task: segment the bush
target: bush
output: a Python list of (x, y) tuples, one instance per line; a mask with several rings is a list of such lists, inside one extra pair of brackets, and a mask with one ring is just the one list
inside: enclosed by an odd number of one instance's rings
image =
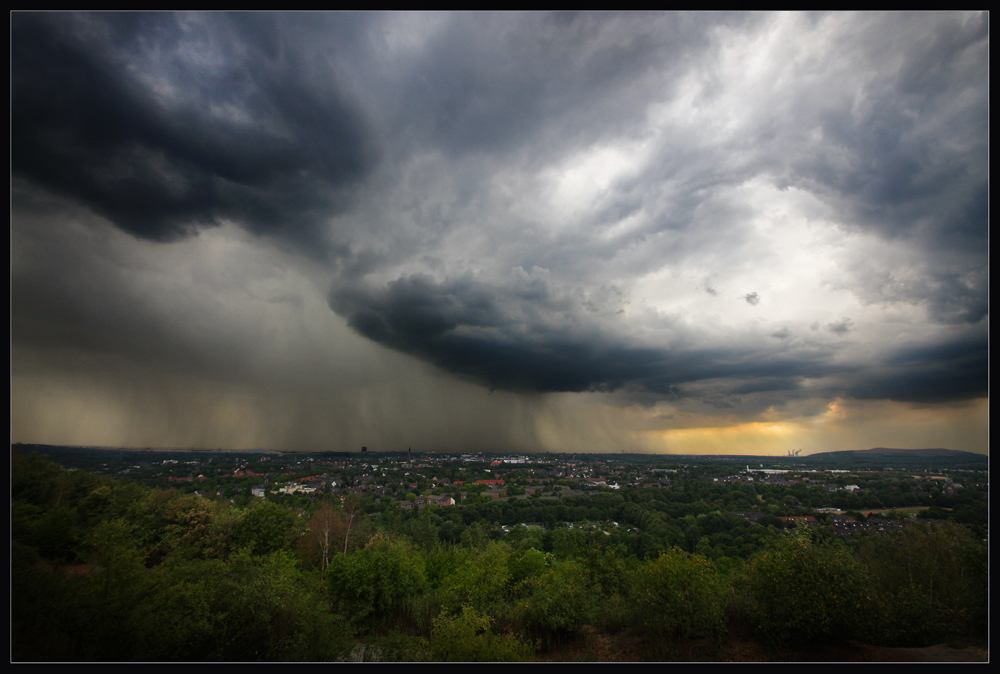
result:
[(398, 540), (376, 539), (363, 549), (352, 553), (334, 555), (326, 571), (332, 598), (339, 603), (346, 613), (361, 622), (394, 618), (400, 618), (410, 600), (424, 591), (426, 587), (426, 575), (422, 557), (414, 552), (410, 546)]
[(808, 531), (804, 529), (756, 556), (749, 565), (748, 576), (751, 599), (752, 621), (757, 632), (764, 639), (774, 644), (807, 643), (825, 639), (853, 638), (867, 633), (866, 624), (873, 611), (875, 604), (866, 571), (839, 542), (818, 546), (809, 541)]
[(522, 641), (512, 634), (496, 634), (491, 631), (492, 620), (466, 604), (460, 614), (445, 613), (435, 619), (430, 640), (431, 659), (439, 661), (482, 662), (503, 662), (528, 661), (532, 659), (534, 654), (534, 643)]
[(582, 568), (571, 560), (554, 563), (546, 573), (527, 579), (519, 589), (527, 595), (516, 607), (515, 614), (517, 621), (532, 634), (540, 636), (549, 641), (558, 641), (574, 635), (579, 628), (592, 620), (596, 609), (594, 592)]
[(895, 647), (926, 647), (943, 641), (949, 627), (942, 619), (941, 613), (935, 610), (929, 596), (916, 586), (909, 586), (892, 593), (879, 593), (876, 614), (879, 618), (877, 626), (872, 632), (871, 640), (880, 645)]
[(988, 552), (986, 544), (974, 539), (966, 527), (947, 523), (917, 523), (890, 537), (867, 539), (860, 548), (859, 556), (868, 569), (877, 595), (879, 623), (873, 635), (881, 645), (901, 647), (920, 647), (932, 645), (956, 636), (977, 638), (987, 636), (988, 612)]
[(723, 629), (724, 606), (723, 601), (725, 585), (711, 562), (700, 555), (691, 555), (676, 548), (642, 564), (633, 573), (630, 596), (630, 626), (649, 638), (687, 638), (719, 632)]
[(252, 503), (240, 520), (236, 522), (232, 534), (232, 544), (235, 549), (248, 548), (253, 555), (264, 555), (281, 550), (289, 546), (290, 542), (299, 535), (295, 529), (296, 517), (294, 513), (269, 501), (257, 501)]
[(346, 649), (350, 635), (328, 612), (320, 599), (322, 588), (313, 575), (300, 573), (289, 553), (275, 553), (262, 557), (251, 556), (244, 550), (233, 554), (230, 560), (169, 560), (151, 571), (151, 587), (144, 602), (133, 617), (145, 642), (141, 650), (150, 660), (290, 661), (330, 659)]
[(491, 543), (481, 550), (467, 551), (465, 558), (459, 560), (453, 571), (443, 578), (438, 589), (437, 596), (443, 610), (454, 613), (467, 604), (479, 611), (495, 614), (500, 606), (506, 603), (510, 597), (512, 586), (509, 562), (511, 555), (510, 547), (503, 543)]

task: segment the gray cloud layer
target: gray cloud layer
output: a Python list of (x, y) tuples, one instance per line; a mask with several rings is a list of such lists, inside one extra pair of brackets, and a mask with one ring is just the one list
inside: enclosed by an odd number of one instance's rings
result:
[[(755, 410), (803, 396), (948, 402), (988, 394), (988, 13), (818, 14), (329, 14), (15, 13), (11, 15), (12, 339), (16, 348), (102, 351), (192, 365), (191, 370), (238, 381), (263, 346), (220, 345), (239, 331), (220, 325), (217, 337), (173, 326), (162, 314), (192, 288), (211, 296), (211, 287), (177, 281), (177, 296), (146, 303), (118, 286), (134, 281), (133, 248), (119, 242), (120, 258), (110, 259), (99, 234), (103, 219), (153, 249), (193, 241), (191, 250), (209, 251), (205, 233), (240, 228), (266, 257), (281, 250), (281, 262), (259, 262), (275, 280), (294, 266), (324, 289), (327, 306), (360, 337), (491, 389), (528, 393), (618, 391), (627, 401), (690, 400), (707, 408)], [(304, 302), (278, 283), (247, 302)]]
[(332, 72), (296, 51), (284, 49), (277, 22), (258, 14), (204, 15), (191, 22), (169, 12), (83, 15), (16, 14), (12, 19), (12, 170), (48, 188), (79, 200), (132, 234), (156, 240), (169, 240), (225, 218), (237, 219), (253, 231), (303, 234), (340, 208), (345, 197), (336, 189), (357, 181), (365, 172), (368, 159), (362, 116), (337, 89)]

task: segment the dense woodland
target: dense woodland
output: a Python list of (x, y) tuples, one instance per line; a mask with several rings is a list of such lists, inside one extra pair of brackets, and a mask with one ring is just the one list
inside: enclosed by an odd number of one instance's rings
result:
[[(586, 630), (635, 635), (647, 660), (664, 659), (670, 644), (683, 639), (720, 640), (737, 635), (777, 646), (851, 640), (886, 646), (925, 646), (953, 639), (986, 639), (988, 612), (988, 557), (984, 525), (927, 518), (886, 535), (842, 540), (827, 526), (784, 528), (773, 512), (754, 523), (731, 511), (757, 507), (757, 496), (742, 488), (691, 481), (667, 490), (596, 491), (559, 499), (546, 497), (405, 510), (394, 502), (376, 505), (353, 495), (283, 503), (253, 499), (215, 499), (62, 468), (44, 456), (12, 451), (11, 508), (12, 659), (18, 661), (330, 661), (367, 659), (421, 661), (502, 661), (539, 659)], [(581, 522), (616, 522), (616, 527), (567, 527)]]

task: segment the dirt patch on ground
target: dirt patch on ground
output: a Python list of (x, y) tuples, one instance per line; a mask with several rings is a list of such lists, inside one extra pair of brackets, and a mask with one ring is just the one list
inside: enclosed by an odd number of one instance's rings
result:
[(769, 648), (756, 642), (742, 642), (735, 644), (723, 644), (720, 650), (724, 660), (742, 662), (915, 662), (988, 662), (988, 651), (986, 647), (969, 646), (957, 648), (942, 644), (923, 648), (889, 648), (852, 642), (824, 645), (801, 649), (789, 648)]
[(538, 656), (538, 661), (557, 662), (988, 662), (988, 646), (984, 644), (938, 645), (922, 648), (887, 648), (852, 642), (847, 642), (802, 648), (774, 648), (753, 640), (743, 639), (682, 640), (668, 643), (650, 644), (626, 631), (613, 634), (602, 633), (588, 626), (576, 640), (552, 648)]
[(954, 647), (943, 644), (922, 648), (886, 648), (857, 644), (857, 649), (864, 657), (862, 661), (903, 662), (988, 662), (988, 648), (969, 645), (959, 648)]

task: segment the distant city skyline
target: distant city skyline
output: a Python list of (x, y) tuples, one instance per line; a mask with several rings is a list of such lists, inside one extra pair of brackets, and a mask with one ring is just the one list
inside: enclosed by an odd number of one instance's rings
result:
[(352, 451), (429, 446), (441, 451), (565, 452), (783, 455), (889, 447), (937, 447), (988, 454), (988, 14), (984, 12), (782, 13), (11, 12), (11, 441), (44, 444)]

